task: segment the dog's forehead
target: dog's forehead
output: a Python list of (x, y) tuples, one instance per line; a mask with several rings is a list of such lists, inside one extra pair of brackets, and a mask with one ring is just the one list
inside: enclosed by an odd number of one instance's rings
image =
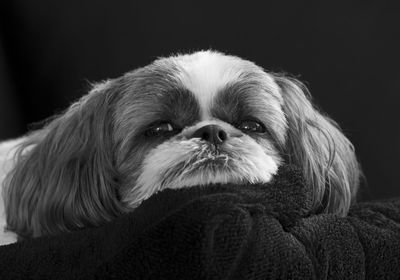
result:
[(151, 116), (150, 112), (172, 111), (173, 115), (182, 115), (185, 119), (189, 113), (194, 119), (202, 120), (212, 119), (221, 116), (215, 112), (223, 110), (228, 114), (238, 109), (237, 104), (243, 104), (242, 109), (249, 109), (256, 112), (255, 108), (260, 108), (260, 114), (268, 115), (277, 110), (282, 101), (279, 89), (272, 76), (265, 72), (262, 68), (251, 62), (240, 58), (212, 51), (202, 51), (191, 54), (173, 56), (159, 59), (147, 66), (127, 74), (123, 79), (122, 85), (128, 89), (129, 94), (124, 95), (118, 106), (123, 109), (121, 115), (131, 116), (139, 114)]
[(181, 83), (198, 97), (206, 98), (214, 95), (223, 87), (227, 84), (238, 80), (244, 71), (249, 71), (250, 69), (254, 71), (255, 65), (236, 57), (224, 55), (220, 53), (208, 51), (203, 51), (188, 55), (177, 56), (173, 60), (179, 70), (177, 77)]
[[(182, 86), (186, 88), (195, 95), (202, 110), (202, 119), (207, 118), (208, 112), (212, 102), (215, 98), (217, 94), (222, 92), (224, 88), (232, 84), (245, 81), (251, 75), (261, 77), (268, 79), (268, 75), (259, 67), (253, 63), (234, 56), (225, 55), (219, 52), (207, 51), (201, 51), (193, 54), (176, 56), (171, 59), (176, 67), (175, 77)], [(273, 83), (272, 78), (270, 83)]]

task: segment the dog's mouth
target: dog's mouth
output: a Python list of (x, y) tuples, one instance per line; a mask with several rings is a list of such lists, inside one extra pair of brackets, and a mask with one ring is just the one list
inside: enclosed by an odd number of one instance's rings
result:
[(192, 170), (204, 168), (204, 169), (211, 168), (213, 169), (218, 168), (225, 169), (229, 168), (232, 163), (232, 156), (226, 151), (222, 147), (217, 147), (211, 144), (207, 145), (206, 144), (206, 148), (202, 148), (199, 152), (195, 153), (191, 159), (184, 166)]
[(235, 160), (230, 156), (228, 152), (211, 146), (205, 149), (202, 149), (196, 153), (194, 153), (190, 160), (181, 162), (173, 167), (166, 171), (162, 177), (163, 179), (162, 186), (166, 185), (175, 180), (184, 181), (188, 180), (193, 183), (197, 180), (209, 183), (219, 183), (220, 179), (216, 179), (222, 176), (227, 178), (231, 176), (228, 175), (235, 171)]
[(231, 163), (232, 159), (231, 159), (227, 156), (217, 156), (219, 157), (208, 158), (204, 158), (196, 161), (190, 164), (190, 167), (187, 166), (183, 168), (182, 172), (188, 175), (192, 175), (201, 172), (203, 173), (208, 172), (212, 174), (216, 172), (229, 171), (231, 168)]

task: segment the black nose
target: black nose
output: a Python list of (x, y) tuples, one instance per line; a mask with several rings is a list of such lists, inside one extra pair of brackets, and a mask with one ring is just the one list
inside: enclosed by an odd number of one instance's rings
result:
[(225, 131), (220, 126), (216, 125), (205, 125), (194, 132), (191, 138), (200, 138), (211, 143), (212, 143), (217, 146), (221, 144), (227, 139), (227, 135)]

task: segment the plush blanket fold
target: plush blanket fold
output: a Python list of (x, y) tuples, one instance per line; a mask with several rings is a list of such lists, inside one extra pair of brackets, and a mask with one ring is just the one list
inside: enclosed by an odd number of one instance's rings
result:
[(0, 279), (400, 279), (400, 199), (387, 201), (355, 204), (346, 218), (324, 214), (315, 215), (310, 212), (311, 200), (311, 190), (304, 184), (299, 172), (294, 167), (282, 167), (271, 184), (242, 186), (230, 185), (217, 185), (176, 190), (165, 190), (151, 197), (133, 212), (99, 228), (87, 229), (54, 237), (45, 237), (0, 247)]

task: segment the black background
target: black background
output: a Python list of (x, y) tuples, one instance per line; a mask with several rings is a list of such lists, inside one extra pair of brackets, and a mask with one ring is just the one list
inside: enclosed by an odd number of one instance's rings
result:
[(0, 140), (15, 137), (27, 131), (28, 124), (39, 121), (63, 110), (77, 98), (87, 92), (89, 81), (97, 81), (118, 76), (137, 67), (146, 65), (159, 56), (210, 48), (249, 59), (269, 70), (290, 72), (307, 84), (317, 104), (341, 125), (346, 134), (354, 144), (368, 181), (370, 198), (384, 198), (400, 195), (400, 187), (397, 180), (400, 136), (399, 129), (400, 59), (400, 12), (395, 1), (284, 1), (234, 2), (166, 1), (141, 3), (134, 1), (61, 1), (47, 0), (35, 1), (20, 0), (1, 4), (0, 71)]

